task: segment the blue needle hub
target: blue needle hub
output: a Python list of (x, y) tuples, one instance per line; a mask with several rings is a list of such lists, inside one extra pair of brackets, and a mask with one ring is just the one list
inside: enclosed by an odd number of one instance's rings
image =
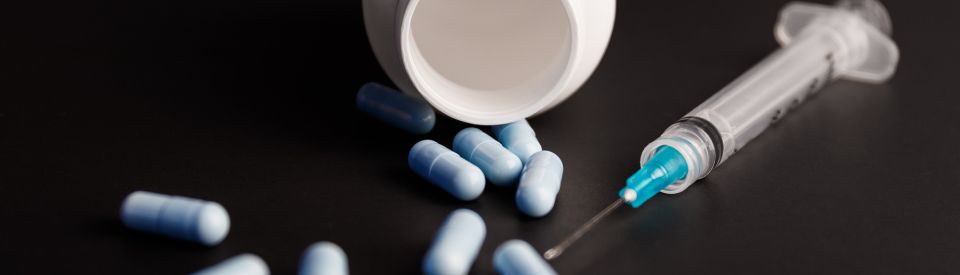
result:
[(676, 181), (684, 178), (688, 170), (688, 166), (683, 157), (677, 150), (669, 146), (661, 146), (657, 151), (653, 158), (649, 161), (638, 171), (626, 180), (627, 186), (620, 191), (619, 196), (626, 198), (626, 203), (636, 208), (667, 186)]

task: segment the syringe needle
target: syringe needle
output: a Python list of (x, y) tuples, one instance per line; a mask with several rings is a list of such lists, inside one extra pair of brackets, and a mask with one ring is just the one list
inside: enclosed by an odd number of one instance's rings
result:
[(601, 219), (623, 204), (626, 198), (622, 197), (616, 201), (577, 229), (574, 233), (562, 241), (561, 243), (545, 252), (543, 256), (546, 260), (550, 260), (559, 256), (568, 247), (596, 224)]

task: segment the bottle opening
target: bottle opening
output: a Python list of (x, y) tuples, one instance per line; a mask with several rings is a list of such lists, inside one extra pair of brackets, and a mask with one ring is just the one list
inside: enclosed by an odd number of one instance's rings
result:
[[(507, 123), (531, 115), (551, 102), (560, 92), (562, 80), (571, 56), (571, 21), (563, 1), (551, 0), (413, 0), (408, 7), (401, 32), (402, 57), (413, 82), (424, 97), (440, 110), (455, 118), (477, 124)], [(511, 121), (497, 121), (511, 116)]]

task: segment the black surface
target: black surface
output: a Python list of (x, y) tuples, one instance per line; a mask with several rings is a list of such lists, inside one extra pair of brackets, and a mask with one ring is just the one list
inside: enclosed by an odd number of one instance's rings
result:
[[(301, 251), (314, 241), (332, 240), (347, 252), (353, 274), (416, 273), (435, 231), (450, 211), (463, 207), (475, 210), (486, 220), (488, 235), (471, 273), (492, 274), (492, 251), (506, 239), (524, 238), (542, 253), (614, 200), (626, 177), (637, 169), (641, 149), (667, 127), (777, 47), (771, 31), (782, 1), (737, 1), (619, 1), (614, 33), (606, 55), (593, 77), (567, 103), (530, 121), (544, 147), (562, 157), (566, 168), (556, 208), (541, 219), (525, 218), (513, 204), (514, 189), (491, 186), (474, 202), (461, 202), (414, 174), (406, 164), (407, 151), (417, 141), (427, 137), (449, 146), (456, 132), (468, 125), (445, 118), (426, 136), (412, 136), (362, 115), (354, 106), (355, 91), (369, 80), (391, 85), (372, 54), (364, 32), (360, 1), (79, 1), (55, 4), (42, 1), (0, 1), (0, 262), (4, 274), (186, 274), (245, 251), (262, 256), (275, 274), (295, 274)], [(639, 209), (620, 208), (551, 264), (562, 274), (819, 273), (956, 273), (960, 268), (960, 156), (959, 17), (956, 1), (889, 1), (883, 1), (891, 12), (901, 59), (896, 76), (884, 86), (838, 81), (805, 102), (698, 183), (679, 195), (657, 195)], [(127, 230), (118, 221), (118, 208), (124, 196), (138, 189), (218, 201), (230, 212), (233, 228), (223, 243), (211, 249)]]

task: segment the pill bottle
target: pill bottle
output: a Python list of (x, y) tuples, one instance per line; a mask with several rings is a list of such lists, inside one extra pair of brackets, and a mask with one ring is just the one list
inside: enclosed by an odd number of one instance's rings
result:
[(364, 22), (369, 41), (380, 64), (392, 81), (406, 94), (425, 101), (444, 114), (464, 122), (480, 125), (493, 125), (509, 123), (547, 111), (571, 96), (589, 77), (597, 66), (607, 46), (614, 22), (616, 0), (363, 0)]

